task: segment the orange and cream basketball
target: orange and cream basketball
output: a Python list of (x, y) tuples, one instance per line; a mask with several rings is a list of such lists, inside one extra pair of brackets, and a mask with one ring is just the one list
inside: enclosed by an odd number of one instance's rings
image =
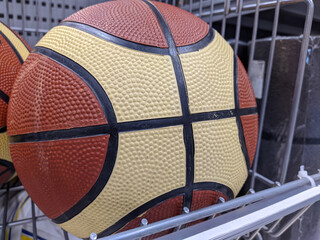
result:
[(29, 54), (30, 48), (28, 45), (20, 36), (7, 26), (0, 21), (0, 186), (5, 183), (13, 177), (15, 173), (10, 154), (9, 150), (8, 139), (6, 131), (7, 127), (6, 125), (7, 115), (7, 109), (13, 84), (16, 78), (18, 72), (22, 64)]
[(93, 231), (100, 237), (139, 226), (141, 218), (147, 218), (150, 223), (180, 214), (184, 206), (194, 210), (217, 203), (219, 196), (226, 200), (234, 198), (240, 190), (247, 177), (255, 152), (257, 138), (258, 120), (254, 94), (247, 75), (241, 63), (225, 40), (204, 22), (191, 14), (173, 6), (158, 2), (137, 0), (119, 0), (102, 3), (79, 11), (48, 32), (40, 41), (23, 66), (14, 86), (8, 114), (8, 129), (12, 158), (18, 174), (28, 193), (42, 211), (63, 228), (78, 237), (87, 238)]

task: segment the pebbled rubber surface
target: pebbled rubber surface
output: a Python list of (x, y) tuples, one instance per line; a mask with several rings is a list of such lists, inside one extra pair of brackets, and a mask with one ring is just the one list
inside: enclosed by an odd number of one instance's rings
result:
[(45, 37), (41, 39), (37, 46), (49, 48), (71, 59), (79, 64), (93, 75), (103, 88), (108, 96), (114, 109), (118, 122), (134, 121), (147, 119), (173, 117), (182, 115), (177, 84), (172, 63), (170, 57), (166, 55), (160, 55), (143, 52), (126, 48), (104, 40), (79, 30), (70, 27), (62, 26), (58, 26), (50, 31)]
[(238, 58), (237, 57), (238, 67), (238, 88), (239, 106), (241, 110), (241, 108), (245, 108), (256, 107), (257, 106), (254, 93), (250, 80), (246, 71), (240, 59)]
[[(9, 171), (5, 171), (7, 170), (7, 167), (3, 166), (0, 165), (0, 187), (3, 183), (7, 182), (9, 178), (10, 178), (12, 174), (10, 170)], [(1, 174), (2, 173), (4, 174)]]
[[(235, 77), (239, 78), (239, 99), (241, 108), (253, 107), (250, 83), (242, 65), (238, 65), (239, 76), (234, 73), (234, 53), (225, 40), (217, 33), (208, 36), (208, 25), (186, 12), (162, 3), (153, 2), (160, 10), (172, 32), (173, 39), (161, 22), (171, 49), (167, 49), (167, 44), (154, 13), (147, 4), (139, 0), (127, 1), (122, 0), (107, 2), (84, 9), (65, 20), (68, 24), (58, 26), (49, 31), (37, 45), (36, 52), (30, 56), (18, 78), (9, 115), (9, 129), (11, 135), (30, 133), (29, 140), (38, 142), (12, 143), (11, 148), (26, 186), (32, 193), (41, 209), (62, 227), (78, 237), (87, 238), (93, 231), (101, 236), (139, 226), (141, 218), (145, 217), (151, 222), (180, 214), (183, 202), (188, 202), (181, 195), (193, 196), (192, 210), (215, 204), (219, 196), (232, 198), (237, 195), (248, 175), (246, 161), (240, 144), (237, 114), (252, 114), (255, 109), (235, 109)], [(248, 119), (246, 115), (242, 120), (246, 144), (251, 158), (255, 147), (254, 137), (257, 132), (255, 119)], [(174, 40), (177, 46), (193, 45), (203, 39), (207, 40), (196, 44), (196, 48), (182, 54), (175, 52)], [(103, 163), (109, 162), (111, 155), (112, 165), (104, 182), (100, 181), (106, 174), (99, 174)], [(82, 204), (97, 186), (101, 187), (95, 198)], [(85, 82), (98, 89), (99, 101)], [(186, 87), (177, 88), (185, 76)], [(110, 114), (109, 125), (96, 127), (105, 123)], [(71, 188), (75, 192), (69, 195), (64, 192)], [(110, 135), (110, 143), (106, 137), (100, 131)], [(194, 134), (194, 150), (190, 140)], [(42, 55), (52, 56), (56, 62)], [(79, 129), (74, 134), (75, 127), (88, 127)], [(179, 102), (183, 103), (184, 117)], [(143, 50), (148, 44), (150, 52)], [(110, 150), (106, 158), (108, 143)], [(31, 176), (41, 176), (36, 180)], [(94, 176), (87, 177), (92, 171)], [(28, 160), (22, 162), (22, 156)]]
[(186, 166), (185, 157), (185, 151), (182, 126), (177, 126), (158, 129), (120, 133), (119, 136), (119, 147), (116, 162), (111, 176), (107, 184), (99, 195), (89, 206), (76, 216), (70, 220), (59, 225), (64, 228), (69, 232), (82, 238), (88, 237), (91, 232), (99, 233), (106, 229), (123, 217), (143, 204), (161, 195), (178, 188), (184, 187), (185, 183), (185, 172)]
[[(193, 211), (206, 207), (216, 204), (219, 202), (219, 197), (221, 197), (227, 201), (228, 199), (225, 195), (220, 192), (216, 191), (208, 190), (195, 190), (193, 193), (193, 200), (191, 208), (191, 211)], [(187, 223), (187, 227), (189, 227), (197, 224), (206, 220), (207, 219), (202, 219), (195, 221), (188, 224)]]
[(106, 157), (109, 138), (108, 134), (103, 136), (74, 139), (43, 142), (22, 143), (18, 144), (10, 144), (10, 148), (15, 167), (19, 177), (31, 197), (37, 205), (48, 217), (53, 218), (57, 217), (69, 209), (76, 203), (89, 191), (96, 181), (99, 176)]
[(28, 56), (30, 52), (31, 47), (15, 32), (7, 26), (1, 22), (0, 23), (0, 31), (3, 35), (7, 36), (6, 37), (11, 43), (17, 51), (21, 57), (23, 62), (24, 61), (25, 61)]
[(63, 21), (71, 21), (83, 23), (91, 26), (123, 39), (141, 44), (163, 48), (167, 48), (167, 44), (159, 24), (154, 14), (148, 6), (141, 0), (120, 0), (116, 1), (112, 1), (88, 7), (72, 15)]
[(239, 140), (238, 130), (235, 118), (230, 118), (226, 119), (222, 119), (218, 120), (193, 123), (193, 128), (195, 145), (194, 182), (216, 182), (229, 187), (233, 192), (235, 197), (238, 194), (248, 175), (246, 163), (242, 152)]
[(235, 108), (234, 101), (234, 95), (233, 66), (234, 56), (233, 51), (229, 44), (224, 40), (218, 32), (215, 32), (215, 39), (206, 47), (197, 52), (193, 52), (180, 55), (188, 92), (190, 113), (194, 113), (207, 112), (220, 110), (231, 109)]
[(201, 19), (190, 13), (174, 6), (160, 2), (152, 1), (152, 2), (161, 13), (165, 19), (170, 29), (174, 39), (176, 46), (179, 47), (190, 45), (195, 43), (201, 40), (208, 34), (209, 30), (209, 25)]
[(40, 54), (31, 53), (18, 76), (12, 94), (12, 101), (10, 102), (8, 114), (8, 135), (15, 135), (27, 133), (53, 130), (104, 124), (107, 122), (100, 104), (94, 94), (84, 81), (71, 71), (52, 60)]
[[(156, 206), (152, 208), (142, 215), (136, 218), (130, 222), (118, 232), (120, 232), (135, 228), (140, 226), (142, 218), (143, 219), (144, 218), (148, 220), (148, 224), (162, 220), (179, 215), (181, 212), (183, 200), (183, 196), (180, 196), (173, 198), (163, 202)], [(142, 238), (144, 240), (154, 239), (170, 233), (173, 231), (171, 230), (168, 230), (158, 233)]]
[[(2, 99), (0, 99), (0, 128), (4, 128), (7, 124), (7, 120), (8, 102), (9, 101), (13, 85), (19, 70), (20, 70), (22, 63), (27, 57), (31, 49), (29, 45), (15, 32), (7, 26), (0, 21), (0, 88)], [(12, 164), (9, 148), (8, 142), (8, 138), (6, 132), (0, 134), (0, 159), (9, 163)], [(0, 176), (0, 186), (4, 183), (8, 181), (13, 177), (11, 170), (6, 172)]]
[(6, 132), (0, 134), (0, 159), (7, 160), (5, 161), (12, 162), (11, 156), (10, 154), (8, 141), (8, 137)]
[(254, 114), (254, 115), (241, 116), (241, 121), (246, 144), (250, 162), (251, 165), (251, 167), (253, 162), (256, 150), (257, 143), (258, 137), (258, 114)]
[[(6, 40), (1, 34), (0, 37), (0, 43), (1, 41), (0, 48), (0, 90), (6, 94), (6, 95), (10, 96), (12, 87), (15, 79), (18, 72), (21, 67), (21, 64), (17, 56), (12, 48)], [(0, 100), (0, 127), (6, 126), (7, 107), (8, 107), (6, 102), (1, 99)]]
[(228, 198), (223, 194), (221, 192), (208, 190), (195, 190), (193, 193), (193, 202), (191, 207), (191, 211), (193, 211), (206, 207), (213, 205), (217, 203), (218, 203), (219, 197), (221, 197), (225, 199), (226, 200), (228, 200)]

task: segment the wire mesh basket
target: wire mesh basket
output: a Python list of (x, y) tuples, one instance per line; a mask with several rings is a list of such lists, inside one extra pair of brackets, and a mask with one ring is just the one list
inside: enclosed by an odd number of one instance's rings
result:
[[(269, 20), (270, 28), (266, 36), (271, 37), (268, 59), (266, 66), (260, 110), (260, 119), (258, 145), (253, 167), (250, 171), (251, 179), (249, 183), (250, 189), (247, 195), (225, 202), (221, 199), (220, 203), (206, 208), (191, 212), (187, 208), (184, 214), (147, 225), (147, 218), (141, 222), (141, 227), (100, 239), (139, 239), (169, 229), (174, 229), (174, 232), (159, 239), (167, 239), (263, 239), (263, 236), (279, 237), (303, 214), (309, 209), (312, 204), (320, 200), (320, 188), (316, 186), (320, 179), (320, 173), (310, 176), (302, 168), (299, 174), (301, 179), (286, 183), (286, 179), (294, 135), (306, 61), (308, 56), (308, 47), (314, 8), (312, 0), (223, 0), (167, 0), (163, 2), (175, 5), (194, 14), (219, 30), (222, 36), (227, 38), (234, 49), (235, 53), (239, 53), (242, 43), (250, 47), (247, 62), (249, 75), (254, 77), (258, 62), (255, 58), (255, 50), (262, 12), (268, 11), (273, 18)], [(305, 4), (305, 18), (304, 26), (301, 30), (302, 37), (297, 72), (295, 78), (295, 87), (285, 148), (279, 179), (270, 179), (257, 172), (262, 133), (264, 122), (278, 30), (280, 10), (289, 5), (296, 5)], [(20, 34), (33, 46), (42, 36), (63, 19), (82, 8), (104, 1), (96, 0), (0, 0), (0, 20), (10, 26)], [(33, 239), (37, 239), (37, 223), (47, 219), (43, 216), (37, 216), (32, 202), (32, 217), (16, 221), (7, 221), (7, 214), (9, 194), (18, 191), (23, 190), (23, 186), (13, 187), (8, 185), (0, 189), (0, 194), (5, 196), (3, 222), (0, 226), (2, 232), (1, 240), (5, 239), (5, 230), (27, 223), (33, 223)], [(242, 19), (247, 16), (251, 17), (249, 31), (242, 33), (243, 25)], [(208, 220), (187, 228), (180, 227), (200, 219)], [(281, 224), (281, 220), (286, 216), (297, 211), (297, 213), (290, 219)], [(255, 192), (257, 183), (263, 183), (263, 190)], [(68, 234), (64, 232), (65, 239), (69, 239)], [(96, 239), (94, 232), (90, 239)], [(241, 40), (244, 33), (246, 41)], [(229, 28), (231, 22), (233, 27)]]

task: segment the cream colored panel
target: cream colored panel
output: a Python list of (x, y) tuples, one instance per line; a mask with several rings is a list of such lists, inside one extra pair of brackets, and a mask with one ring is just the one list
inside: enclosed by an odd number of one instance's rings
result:
[(4, 24), (0, 22), (0, 30), (10, 41), (14, 46), (21, 56), (23, 60), (26, 60), (29, 54), (29, 50), (28, 50), (20, 39), (9, 29)]
[(234, 92), (233, 73), (234, 59), (233, 50), (225, 40), (220, 36), (218, 32), (215, 32), (214, 40), (206, 47), (196, 52), (188, 53), (180, 55), (180, 57), (184, 73), (188, 91), (190, 112), (195, 113), (215, 111), (219, 110), (232, 109), (235, 107), (234, 102)]
[(75, 235), (82, 238), (87, 238), (92, 231), (99, 233), (107, 228), (138, 207), (151, 200), (174, 189), (185, 186), (186, 156), (183, 135), (183, 126), (176, 126), (164, 128), (123, 133), (119, 133), (119, 146), (117, 160), (113, 171), (108, 183), (98, 197), (85, 209), (79, 214), (69, 221), (60, 225), (65, 229)]
[(100, 83), (106, 92), (112, 103), (117, 117), (118, 122), (133, 121), (147, 119), (181, 116), (181, 111), (179, 95), (173, 67), (170, 57), (156, 54), (142, 52), (126, 48), (109, 42), (79, 30), (64, 26), (59, 26), (50, 31), (37, 45), (49, 48), (70, 58), (82, 66), (94, 76)]
[(8, 138), (6, 131), (5, 133), (1, 133), (0, 136), (0, 159), (8, 160), (8, 161), (12, 162), (10, 153), (9, 149)]
[(235, 117), (225, 119), (201, 122), (193, 123), (193, 127), (195, 147), (195, 171), (194, 182), (217, 182), (228, 186), (233, 192), (236, 197), (247, 177), (247, 169), (245, 159), (242, 152), (238, 134), (238, 130)]

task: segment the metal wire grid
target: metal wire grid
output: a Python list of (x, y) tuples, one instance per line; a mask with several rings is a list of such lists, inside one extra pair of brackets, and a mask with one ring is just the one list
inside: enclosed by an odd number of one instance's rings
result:
[[(209, 207), (185, 214), (148, 225), (145, 219), (141, 227), (101, 239), (136, 239), (169, 229), (176, 228), (175, 232), (167, 236), (168, 239), (181, 239), (187, 236), (191, 239), (199, 239), (199, 232), (205, 232), (228, 224), (236, 219), (253, 214), (258, 218), (257, 207), (264, 208), (273, 206), (289, 199), (293, 199), (289, 207), (284, 210), (280, 208), (271, 216), (266, 217), (259, 222), (254, 218), (247, 220), (245, 225), (239, 228), (236, 223), (230, 225), (222, 237), (212, 234), (200, 239), (238, 239), (242, 236), (246, 239), (262, 238), (260, 230), (274, 237), (279, 237), (315, 202), (320, 200), (320, 193), (317, 187), (308, 190), (309, 179), (303, 179), (284, 184), (286, 179), (289, 162), (302, 87), (304, 71), (312, 22), (314, 7), (312, 0), (229, 0), (163, 0), (161, 1), (178, 6), (198, 16), (210, 24), (221, 22), (221, 35), (225, 36), (228, 19), (236, 18), (236, 25), (234, 47), (235, 52), (238, 53), (242, 16), (254, 13), (250, 52), (248, 64), (250, 73), (254, 59), (254, 55), (259, 21), (259, 12), (267, 10), (274, 10), (274, 16), (270, 47), (261, 108), (260, 113), (259, 136), (253, 168), (250, 172), (251, 180), (249, 195)], [(285, 154), (279, 182), (272, 181), (257, 172), (258, 160), (270, 81), (279, 19), (280, 8), (286, 5), (301, 3), (306, 3), (306, 15), (295, 86), (290, 118), (289, 133), (287, 137)], [(67, 16), (82, 8), (103, 1), (99, 0), (88, 1), (84, 0), (74, 0), (70, 1), (60, 0), (33, 0), (0, 0), (0, 19), (15, 29), (33, 45), (51, 28)], [(36, 222), (45, 219), (44, 216), (35, 216), (33, 202), (32, 206), (32, 218), (8, 223), (6, 219), (9, 194), (13, 191), (20, 191), (23, 187), (9, 188), (8, 184), (5, 189), (0, 189), (0, 194), (6, 194), (6, 202), (2, 225), (0, 225), (3, 240), (6, 228), (32, 222), (34, 239), (37, 239), (37, 231)], [(302, 209), (278, 231), (277, 229), (283, 217), (300, 209)], [(212, 219), (195, 226), (180, 230), (182, 225), (208, 217)], [(257, 180), (265, 184), (269, 189), (255, 193), (254, 188)], [(305, 191), (313, 191), (306, 194), (313, 195), (307, 199), (294, 199), (297, 196)], [(320, 179), (320, 173), (311, 177), (318, 183)], [(216, 214), (224, 213), (230, 210), (234, 211), (213, 218)], [(65, 231), (64, 237), (68, 240), (68, 235)], [(270, 227), (266, 227), (270, 222), (274, 222)], [(93, 233), (92, 239), (96, 238)]]

